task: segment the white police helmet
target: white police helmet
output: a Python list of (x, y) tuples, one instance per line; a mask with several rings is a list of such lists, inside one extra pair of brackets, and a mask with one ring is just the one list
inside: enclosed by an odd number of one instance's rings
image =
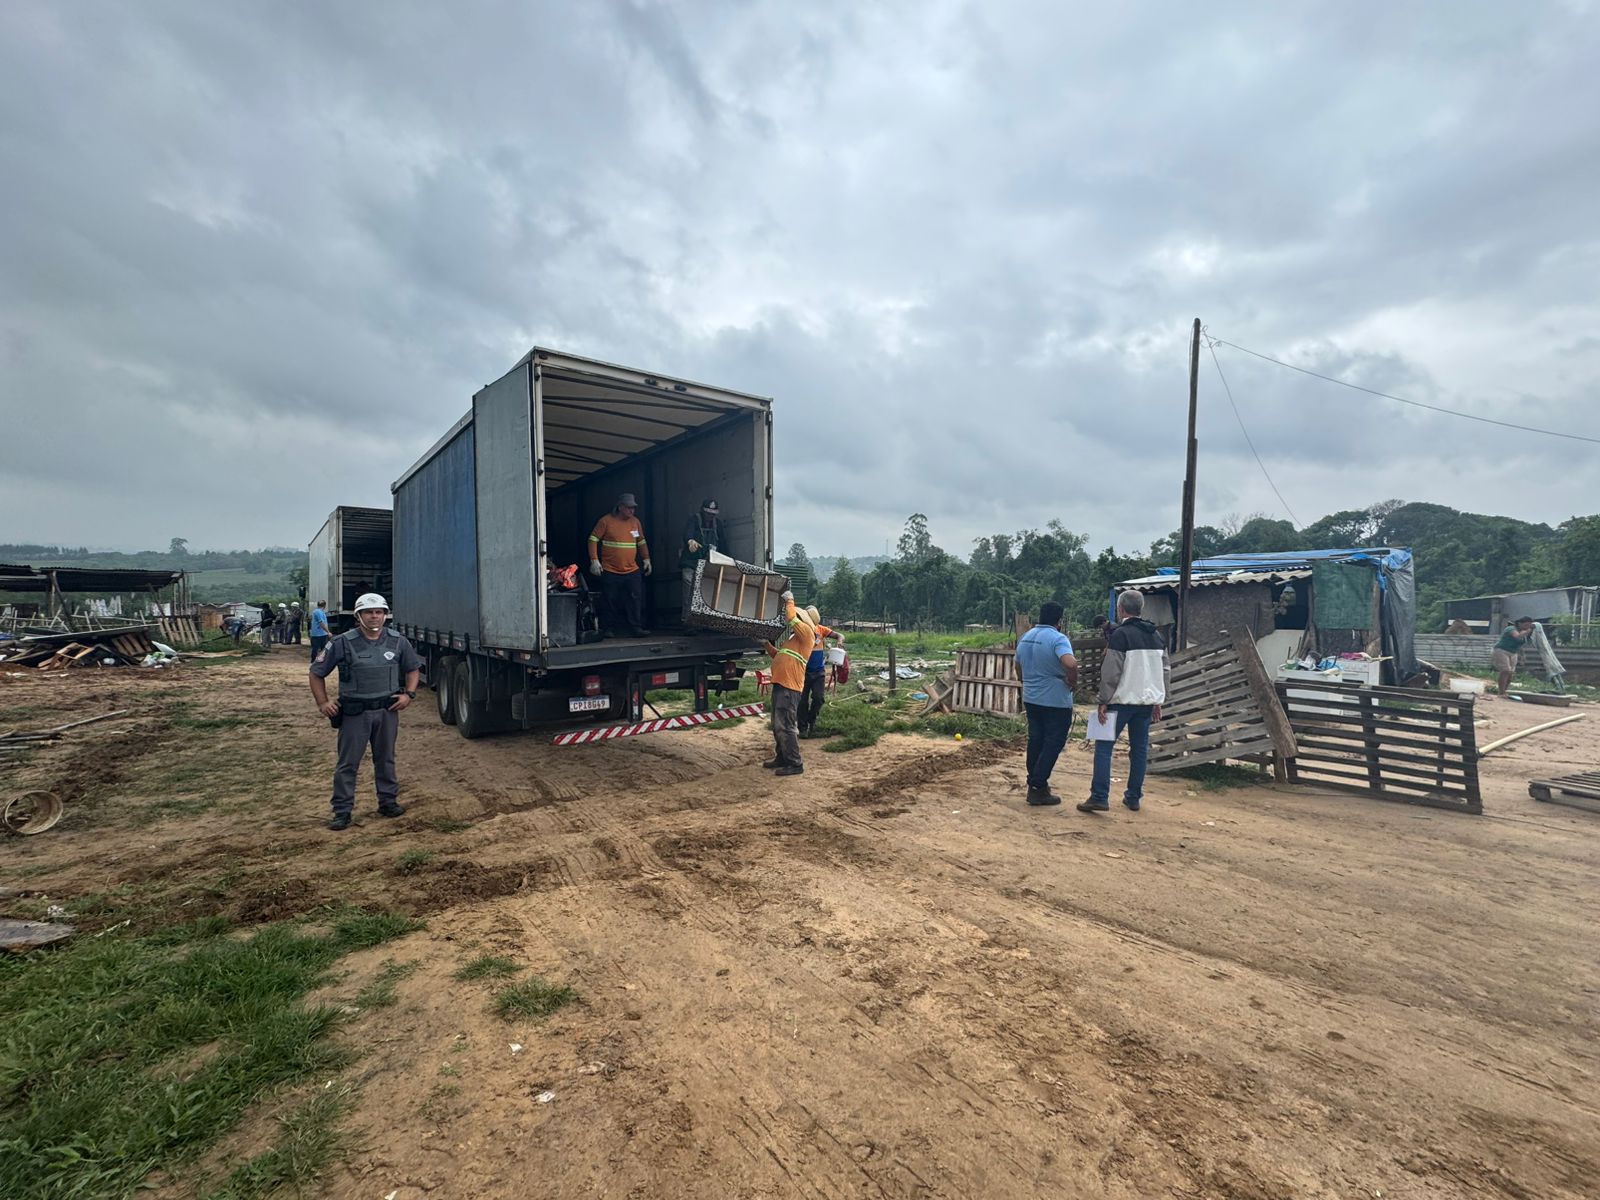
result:
[(387, 611), (389, 607), (383, 596), (375, 593), (367, 593), (359, 597), (354, 606), (354, 611), (358, 614), (366, 610), (382, 610)]

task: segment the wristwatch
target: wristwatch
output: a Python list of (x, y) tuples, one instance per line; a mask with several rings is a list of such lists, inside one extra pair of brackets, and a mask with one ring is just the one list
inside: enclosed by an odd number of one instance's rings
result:
[(413, 690), (408, 690), (404, 692), (408, 698), (415, 699), (417, 693)]

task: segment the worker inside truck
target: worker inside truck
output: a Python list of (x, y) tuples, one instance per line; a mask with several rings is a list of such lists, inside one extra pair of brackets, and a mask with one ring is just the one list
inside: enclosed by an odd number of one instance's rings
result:
[(653, 572), (648, 544), (637, 516), (637, 502), (633, 493), (622, 493), (612, 511), (598, 520), (587, 540), (591, 574), (600, 579), (605, 630), (612, 637), (644, 637), (649, 633), (644, 627), (644, 580)]

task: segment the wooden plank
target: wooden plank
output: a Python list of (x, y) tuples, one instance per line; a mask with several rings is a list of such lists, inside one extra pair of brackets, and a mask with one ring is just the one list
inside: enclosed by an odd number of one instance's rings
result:
[[(1418, 753), (1406, 750), (1389, 749), (1387, 744), (1380, 740), (1370, 743), (1360, 740), (1321, 740), (1305, 730), (1297, 738), (1300, 748), (1347, 754), (1366, 760), (1375, 750), (1382, 762), (1390, 761), (1432, 763), (1438, 761), (1456, 762), (1463, 770), (1470, 765), (1470, 759), (1466, 752), (1452, 749), (1447, 754), (1436, 750), (1432, 753)], [(1422, 746), (1420, 750), (1426, 750), (1430, 747)]]
[(1234, 641), (1236, 655), (1242, 666), (1254, 699), (1266, 723), (1277, 754), (1284, 757), (1293, 756), (1295, 749), (1295, 737), (1286, 715), (1252, 641), (1237, 635)]

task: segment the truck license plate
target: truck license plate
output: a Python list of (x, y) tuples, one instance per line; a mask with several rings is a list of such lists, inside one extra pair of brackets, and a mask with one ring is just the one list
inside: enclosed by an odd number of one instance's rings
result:
[(569, 712), (576, 713), (582, 712), (605, 711), (610, 709), (610, 700), (608, 695), (598, 695), (600, 696), (569, 697)]

